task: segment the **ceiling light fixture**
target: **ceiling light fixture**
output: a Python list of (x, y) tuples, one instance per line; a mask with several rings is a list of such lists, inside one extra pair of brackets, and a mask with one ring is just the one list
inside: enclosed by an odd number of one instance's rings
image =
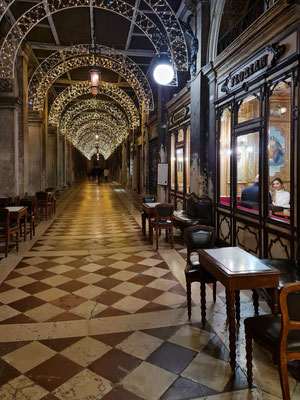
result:
[(169, 54), (166, 50), (162, 50), (158, 55), (158, 58), (155, 64), (155, 66), (153, 72), (153, 76), (156, 82), (161, 85), (167, 85), (171, 83), (174, 78), (175, 74), (173, 64)]
[(94, 97), (95, 96), (100, 93), (99, 92), (99, 86), (101, 79), (101, 74), (100, 70), (101, 69), (96, 66), (96, 61), (101, 59), (100, 58), (101, 54), (99, 45), (98, 47), (96, 41), (96, 35), (94, 31), (94, 33), (92, 45), (90, 49), (90, 54), (92, 58), (94, 66), (89, 72), (89, 78), (91, 86), (91, 93)]

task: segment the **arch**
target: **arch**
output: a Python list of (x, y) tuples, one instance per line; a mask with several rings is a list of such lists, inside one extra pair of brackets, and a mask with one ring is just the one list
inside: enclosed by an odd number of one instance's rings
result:
[(68, 126), (72, 121), (79, 114), (88, 110), (92, 110), (100, 112), (100, 111), (105, 112), (112, 115), (116, 119), (121, 122), (124, 120), (128, 128), (126, 115), (115, 105), (111, 103), (106, 101), (93, 98), (93, 99), (84, 100), (80, 102), (73, 105), (66, 110), (59, 122), (59, 132), (65, 135)]
[(73, 120), (70, 126), (67, 137), (71, 140), (73, 144), (78, 143), (78, 138), (83, 127), (88, 125), (95, 127), (96, 132), (104, 126), (105, 128), (110, 127), (114, 133), (113, 137), (111, 139), (113, 145), (116, 142), (121, 143), (123, 139), (127, 137), (128, 133), (127, 125), (120, 125), (118, 121), (111, 116), (107, 114), (95, 113), (87, 113), (89, 114), (79, 116), (76, 120)]
[(47, 0), (47, 8), (44, 1), (37, 4), (24, 13), (14, 24), (9, 31), (6, 36), (1, 47), (0, 54), (1, 65), (0, 70), (1, 77), (14, 77), (14, 68), (16, 56), (22, 42), (31, 29), (43, 19), (55, 13), (69, 8), (82, 7), (93, 7), (102, 9), (113, 12), (127, 19), (135, 24), (149, 39), (158, 53), (163, 46), (167, 45), (169, 54), (174, 62), (175, 70), (188, 70), (188, 54), (184, 35), (181, 27), (173, 11), (166, 0), (145, 0), (146, 2), (153, 11), (155, 16), (159, 18), (166, 33), (167, 41), (165, 41), (164, 36), (156, 24), (147, 15), (136, 9), (129, 4), (122, 0), (113, 0), (109, 1), (97, 0), (68, 0), (58, 2), (55, 0)]
[(220, 1), (215, 1), (214, 8), (211, 13), (212, 17), (211, 25), (209, 34), (208, 49), (208, 55), (207, 53), (208, 58), (207, 62), (214, 60), (217, 56), (217, 50), (219, 33), (223, 12), (225, 6), (226, 0), (218, 0)]
[(99, 58), (95, 59), (89, 55), (89, 50), (90, 46), (87, 44), (80, 44), (82, 45), (71, 46), (52, 54), (42, 62), (34, 72), (30, 80), (28, 87), (28, 100), (33, 106), (33, 110), (43, 110), (44, 106), (45, 96), (53, 81), (68, 70), (82, 66), (94, 65), (96, 60), (97, 64), (109, 69), (113, 70), (122, 76), (128, 81), (136, 92), (139, 100), (139, 104), (143, 103), (145, 111), (153, 110), (154, 106), (153, 95), (149, 82), (145, 75), (138, 65), (129, 58), (116, 51), (105, 46), (98, 46), (101, 55), (105, 54)]
[[(84, 94), (90, 94), (90, 84), (88, 81), (84, 81), (84, 82), (72, 85), (63, 90), (57, 97), (53, 103), (50, 110), (49, 117), (49, 123), (54, 125), (58, 125), (59, 120), (62, 113), (67, 104), (76, 98)], [(135, 105), (129, 96), (122, 90), (116, 86), (104, 82), (103, 81), (99, 87), (99, 94), (105, 95), (114, 99), (124, 110), (128, 118), (130, 124), (132, 128), (139, 126), (139, 116), (138, 111)]]
[[(82, 132), (81, 137), (80, 144), (75, 147), (80, 151), (88, 158), (90, 159), (90, 158), (95, 152), (96, 146), (95, 135), (95, 131), (91, 128), (90, 127), (86, 127)], [(98, 144), (99, 146), (99, 151), (104, 157), (106, 159), (110, 156), (115, 148), (116, 147), (112, 148), (109, 147), (107, 137), (103, 136), (103, 134), (99, 136)], [(105, 132), (108, 134), (109, 130)]]

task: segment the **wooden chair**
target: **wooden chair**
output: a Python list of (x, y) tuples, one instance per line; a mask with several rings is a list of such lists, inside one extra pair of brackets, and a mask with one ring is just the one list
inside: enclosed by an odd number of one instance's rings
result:
[(11, 197), (4, 197), (0, 198), (0, 207), (7, 207), (11, 205)]
[(246, 348), (248, 383), (250, 388), (253, 382), (252, 369), (252, 339), (271, 352), (278, 366), (279, 373), (283, 398), (285, 400), (290, 400), (290, 396), (287, 369), (287, 362), (293, 360), (300, 360), (300, 310), (299, 306), (300, 298), (300, 282), (285, 286), (281, 289), (279, 299), (281, 311), (281, 316), (272, 314), (268, 315), (257, 316), (245, 319)]
[[(297, 244), (295, 259), (281, 259), (277, 258), (269, 259), (260, 259), (261, 262), (268, 266), (271, 266), (279, 271), (279, 284), (278, 289), (279, 291), (282, 287), (292, 283), (300, 282), (300, 239)], [(259, 308), (259, 294), (265, 299), (270, 307), (272, 306), (273, 299), (271, 295), (270, 290), (266, 289), (253, 290), (253, 303), (255, 311), (255, 314), (258, 314)]]
[[(36, 211), (35, 200), (25, 199), (21, 199), (20, 201), (20, 205), (22, 206), (26, 206), (27, 208), (27, 222), (29, 222), (29, 224), (30, 240), (35, 234), (35, 221)], [(22, 235), (22, 225), (25, 232), (25, 217), (20, 220), (20, 225), (21, 233)]]
[(15, 223), (17, 222), (15, 221), (11, 221), (10, 223), (9, 217), (10, 213), (8, 209), (2, 208), (0, 208), (0, 234), (4, 236), (5, 238), (5, 257), (7, 257), (8, 253), (8, 247), (9, 243), (10, 235), (16, 234), (16, 249), (18, 252), (19, 234), (19, 225)]
[(49, 193), (45, 191), (35, 192), (35, 196), (36, 208), (38, 212), (41, 209), (45, 209), (46, 219), (47, 222), (48, 213), (50, 214), (50, 218), (51, 217), (53, 210), (53, 205), (50, 199)]
[(194, 261), (191, 260), (191, 254), (199, 249), (203, 249), (214, 248), (215, 244), (215, 228), (202, 225), (195, 225), (197, 226), (186, 228), (184, 231), (184, 238), (187, 248), (187, 264), (185, 270), (186, 285), (187, 291), (187, 296), (188, 318), (191, 319), (191, 284), (194, 282), (200, 282), (201, 307), (202, 325), (204, 328), (206, 321), (206, 283), (213, 283), (213, 300), (216, 301), (216, 279), (202, 267), (198, 260)]
[(168, 231), (170, 231), (172, 249), (174, 247), (173, 244), (173, 220), (174, 206), (171, 204), (166, 203), (162, 203), (155, 206), (155, 220), (150, 222), (150, 240), (152, 243), (153, 233), (153, 229), (155, 229), (156, 235), (156, 250), (158, 250), (158, 241), (159, 231), (163, 229), (167, 230), (166, 231), (166, 240), (168, 240)]
[(44, 190), (49, 193), (49, 199), (52, 204), (52, 209), (54, 214), (56, 211), (56, 189), (53, 187), (49, 187)]

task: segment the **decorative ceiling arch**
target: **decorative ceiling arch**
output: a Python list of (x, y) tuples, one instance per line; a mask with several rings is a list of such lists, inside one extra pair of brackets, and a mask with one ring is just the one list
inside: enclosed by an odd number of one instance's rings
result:
[(78, 143), (78, 138), (83, 127), (88, 125), (90, 126), (94, 126), (97, 133), (100, 132), (103, 127), (110, 128), (114, 133), (114, 137), (110, 140), (112, 140), (112, 144), (116, 143), (120, 144), (128, 135), (127, 125), (120, 125), (119, 122), (110, 115), (101, 113), (89, 113), (80, 116), (73, 121), (69, 128), (67, 136), (74, 144)]
[[(54, 125), (58, 125), (61, 115), (64, 109), (71, 101), (80, 96), (86, 94), (90, 94), (90, 82), (86, 81), (82, 82), (68, 87), (59, 94), (53, 103), (50, 110), (49, 117), (49, 123)], [(122, 90), (116, 86), (104, 82), (103, 81), (99, 87), (99, 95), (105, 95), (112, 98), (122, 107), (126, 114), (129, 121), (130, 126), (133, 128), (139, 126), (139, 114), (137, 109), (135, 105), (129, 96)]]
[(68, 127), (77, 116), (86, 111), (94, 111), (101, 112), (99, 111), (105, 112), (113, 116), (117, 120), (121, 123), (125, 122), (128, 129), (128, 124), (126, 115), (117, 106), (112, 103), (97, 99), (93, 98), (93, 99), (84, 100), (73, 105), (66, 110), (61, 119), (59, 123), (59, 132), (66, 136)]
[(43, 110), (46, 94), (54, 81), (62, 74), (74, 68), (85, 66), (97, 65), (101, 65), (116, 72), (129, 82), (132, 87), (135, 91), (141, 108), (142, 102), (145, 111), (153, 110), (154, 106), (153, 96), (151, 87), (145, 75), (138, 65), (129, 58), (105, 46), (98, 46), (102, 58), (95, 58), (89, 55), (90, 46), (86, 44), (68, 47), (53, 54), (44, 60), (33, 73), (28, 86), (28, 102), (32, 105), (34, 110)]
[[(149, 39), (158, 53), (167, 45), (169, 54), (174, 63), (175, 70), (182, 70), (186, 71), (188, 68), (188, 54), (184, 34), (180, 25), (172, 9), (166, 0), (144, 0), (149, 7), (153, 10), (154, 18), (159, 18), (163, 31), (160, 30), (157, 24), (153, 21), (144, 13), (122, 0), (50, 0), (44, 0), (34, 6), (23, 14), (13, 25), (7, 34), (2, 44), (0, 52), (0, 58), (1, 62), (0, 73), (0, 77), (14, 77), (14, 67), (17, 53), (23, 40), (33, 27), (34, 27), (43, 19), (55, 13), (69, 8), (82, 7), (93, 7), (102, 9), (113, 12), (127, 19), (135, 24)], [(9, 2), (12, 4), (13, 0)]]
[(112, 147), (110, 141), (110, 135), (113, 135), (113, 131), (109, 128), (105, 131), (98, 133), (99, 137), (98, 141), (95, 140), (95, 135), (96, 131), (94, 126), (87, 126), (81, 131), (81, 135), (79, 139), (79, 143), (75, 145), (77, 149), (83, 153), (89, 159), (96, 151), (96, 144), (98, 147), (99, 151), (104, 157), (106, 160), (112, 153), (117, 145)]

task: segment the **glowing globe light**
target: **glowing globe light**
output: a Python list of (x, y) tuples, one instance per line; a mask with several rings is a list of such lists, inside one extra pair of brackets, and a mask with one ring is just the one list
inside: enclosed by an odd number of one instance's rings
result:
[(174, 78), (174, 70), (172, 66), (168, 61), (163, 61), (165, 62), (159, 62), (156, 66), (153, 73), (153, 76), (155, 80), (158, 84), (164, 85), (168, 85)]

